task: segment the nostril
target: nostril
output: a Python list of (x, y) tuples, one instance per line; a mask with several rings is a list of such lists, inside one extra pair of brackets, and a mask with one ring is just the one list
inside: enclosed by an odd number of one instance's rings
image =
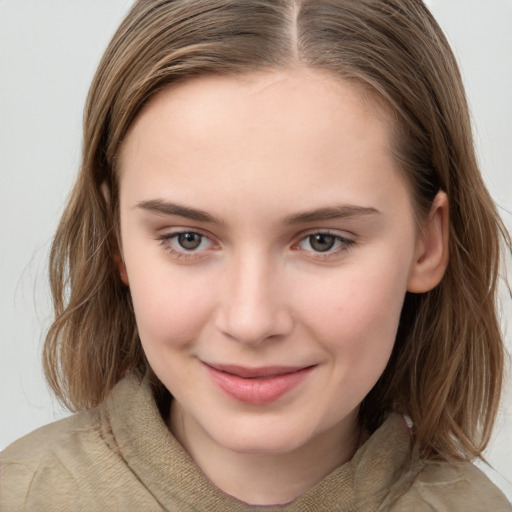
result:
[(227, 269), (226, 279), (219, 299), (215, 322), (216, 328), (226, 336), (242, 344), (258, 344), (266, 340), (273, 339), (287, 335), (290, 331), (293, 324), (291, 316), (288, 311), (289, 297), (285, 292), (286, 287), (282, 280), (282, 274), (276, 274), (281, 269), (274, 265), (267, 252), (262, 252), (251, 246), (238, 253), (233, 262), (233, 266)]
[(225, 310), (218, 315), (216, 325), (218, 330), (228, 337), (242, 344), (258, 344), (266, 340), (275, 339), (285, 336), (291, 331), (293, 323), (291, 315), (282, 307), (271, 306), (267, 305), (265, 308), (255, 309), (237, 309)]

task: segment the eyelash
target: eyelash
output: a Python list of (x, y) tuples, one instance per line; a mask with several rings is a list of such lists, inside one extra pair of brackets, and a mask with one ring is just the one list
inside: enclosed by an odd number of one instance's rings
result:
[(173, 242), (173, 240), (181, 235), (197, 235), (202, 238), (200, 243), (201, 245), (205, 239), (213, 243), (207, 235), (196, 230), (182, 230), (180, 231), (174, 232), (161, 235), (157, 239), (161, 244), (165, 250), (175, 257), (188, 259), (201, 257), (201, 251), (197, 249), (188, 251), (184, 248), (178, 250), (173, 247), (173, 244), (179, 242)]
[[(314, 255), (313, 257), (318, 260), (327, 260), (351, 249), (356, 242), (352, 239), (341, 236), (328, 230), (322, 231), (315, 231), (302, 235), (299, 241), (292, 246), (292, 250), (300, 250), (299, 246), (303, 243), (315, 236), (326, 236), (334, 238), (334, 244), (339, 245), (334, 249), (329, 249), (325, 251), (306, 250), (304, 251)], [(201, 237), (200, 245), (204, 240), (208, 240), (212, 245), (213, 243), (207, 235), (196, 230), (182, 230), (176, 232), (168, 233), (157, 237), (157, 239), (166, 251), (177, 258), (193, 259), (201, 258), (204, 251), (197, 249), (188, 251), (184, 248), (180, 249), (175, 249), (172, 245), (179, 242), (172, 241), (181, 235), (196, 235)]]
[(339, 245), (334, 249), (329, 249), (323, 252), (311, 250), (306, 252), (314, 254), (314, 258), (318, 260), (326, 260), (337, 256), (351, 249), (356, 242), (352, 239), (340, 235), (334, 232), (327, 230), (320, 231), (315, 231), (307, 233), (293, 246), (297, 247), (301, 244), (309, 240), (311, 244), (311, 238), (315, 236), (326, 236), (334, 238), (334, 244)]

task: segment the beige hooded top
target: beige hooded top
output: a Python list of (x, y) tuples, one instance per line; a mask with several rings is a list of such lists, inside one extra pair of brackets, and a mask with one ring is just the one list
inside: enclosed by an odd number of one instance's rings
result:
[(225, 512), (255, 510), (306, 511), (373, 511), (380, 510), (403, 511), (512, 511), (511, 507), (504, 496), (479, 470), (469, 463), (450, 463), (420, 460), (412, 454), (408, 429), (400, 415), (391, 415), (357, 452), (351, 461), (339, 467), (312, 489), (288, 505), (276, 507), (252, 507), (226, 494), (211, 483), (170, 433), (160, 415), (148, 383), (129, 376), (117, 385), (106, 402), (99, 408), (78, 414), (42, 428), (17, 441), (0, 454), (0, 510), (4, 512), (27, 511), (147, 512), (164, 510), (173, 511)]

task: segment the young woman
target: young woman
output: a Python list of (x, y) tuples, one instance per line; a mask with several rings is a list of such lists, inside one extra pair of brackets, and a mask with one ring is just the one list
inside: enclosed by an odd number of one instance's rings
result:
[(43, 428), (11, 445), (1, 456), (1, 510), (278, 510), (511, 510), (504, 496), (469, 462), (486, 447), (497, 410), (503, 372), (503, 344), (496, 316), (495, 301), (501, 242), (511, 243), (485, 188), (476, 163), (466, 102), (457, 66), (443, 34), (423, 4), (416, 0), (166, 0), (138, 0), (108, 47), (91, 88), (86, 109), (82, 168), (54, 241), (50, 270), (56, 317), (46, 339), (44, 363), (48, 381), (60, 399), (79, 414)]

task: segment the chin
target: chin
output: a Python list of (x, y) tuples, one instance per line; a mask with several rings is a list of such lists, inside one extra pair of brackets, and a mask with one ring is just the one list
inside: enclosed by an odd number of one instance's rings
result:
[(278, 455), (292, 452), (304, 445), (310, 440), (308, 436), (303, 433), (294, 431), (290, 429), (276, 429), (273, 425), (255, 430), (254, 426), (250, 429), (242, 429), (238, 432), (232, 432), (224, 433), (219, 436), (215, 436), (217, 442), (233, 452), (241, 454), (266, 455)]

